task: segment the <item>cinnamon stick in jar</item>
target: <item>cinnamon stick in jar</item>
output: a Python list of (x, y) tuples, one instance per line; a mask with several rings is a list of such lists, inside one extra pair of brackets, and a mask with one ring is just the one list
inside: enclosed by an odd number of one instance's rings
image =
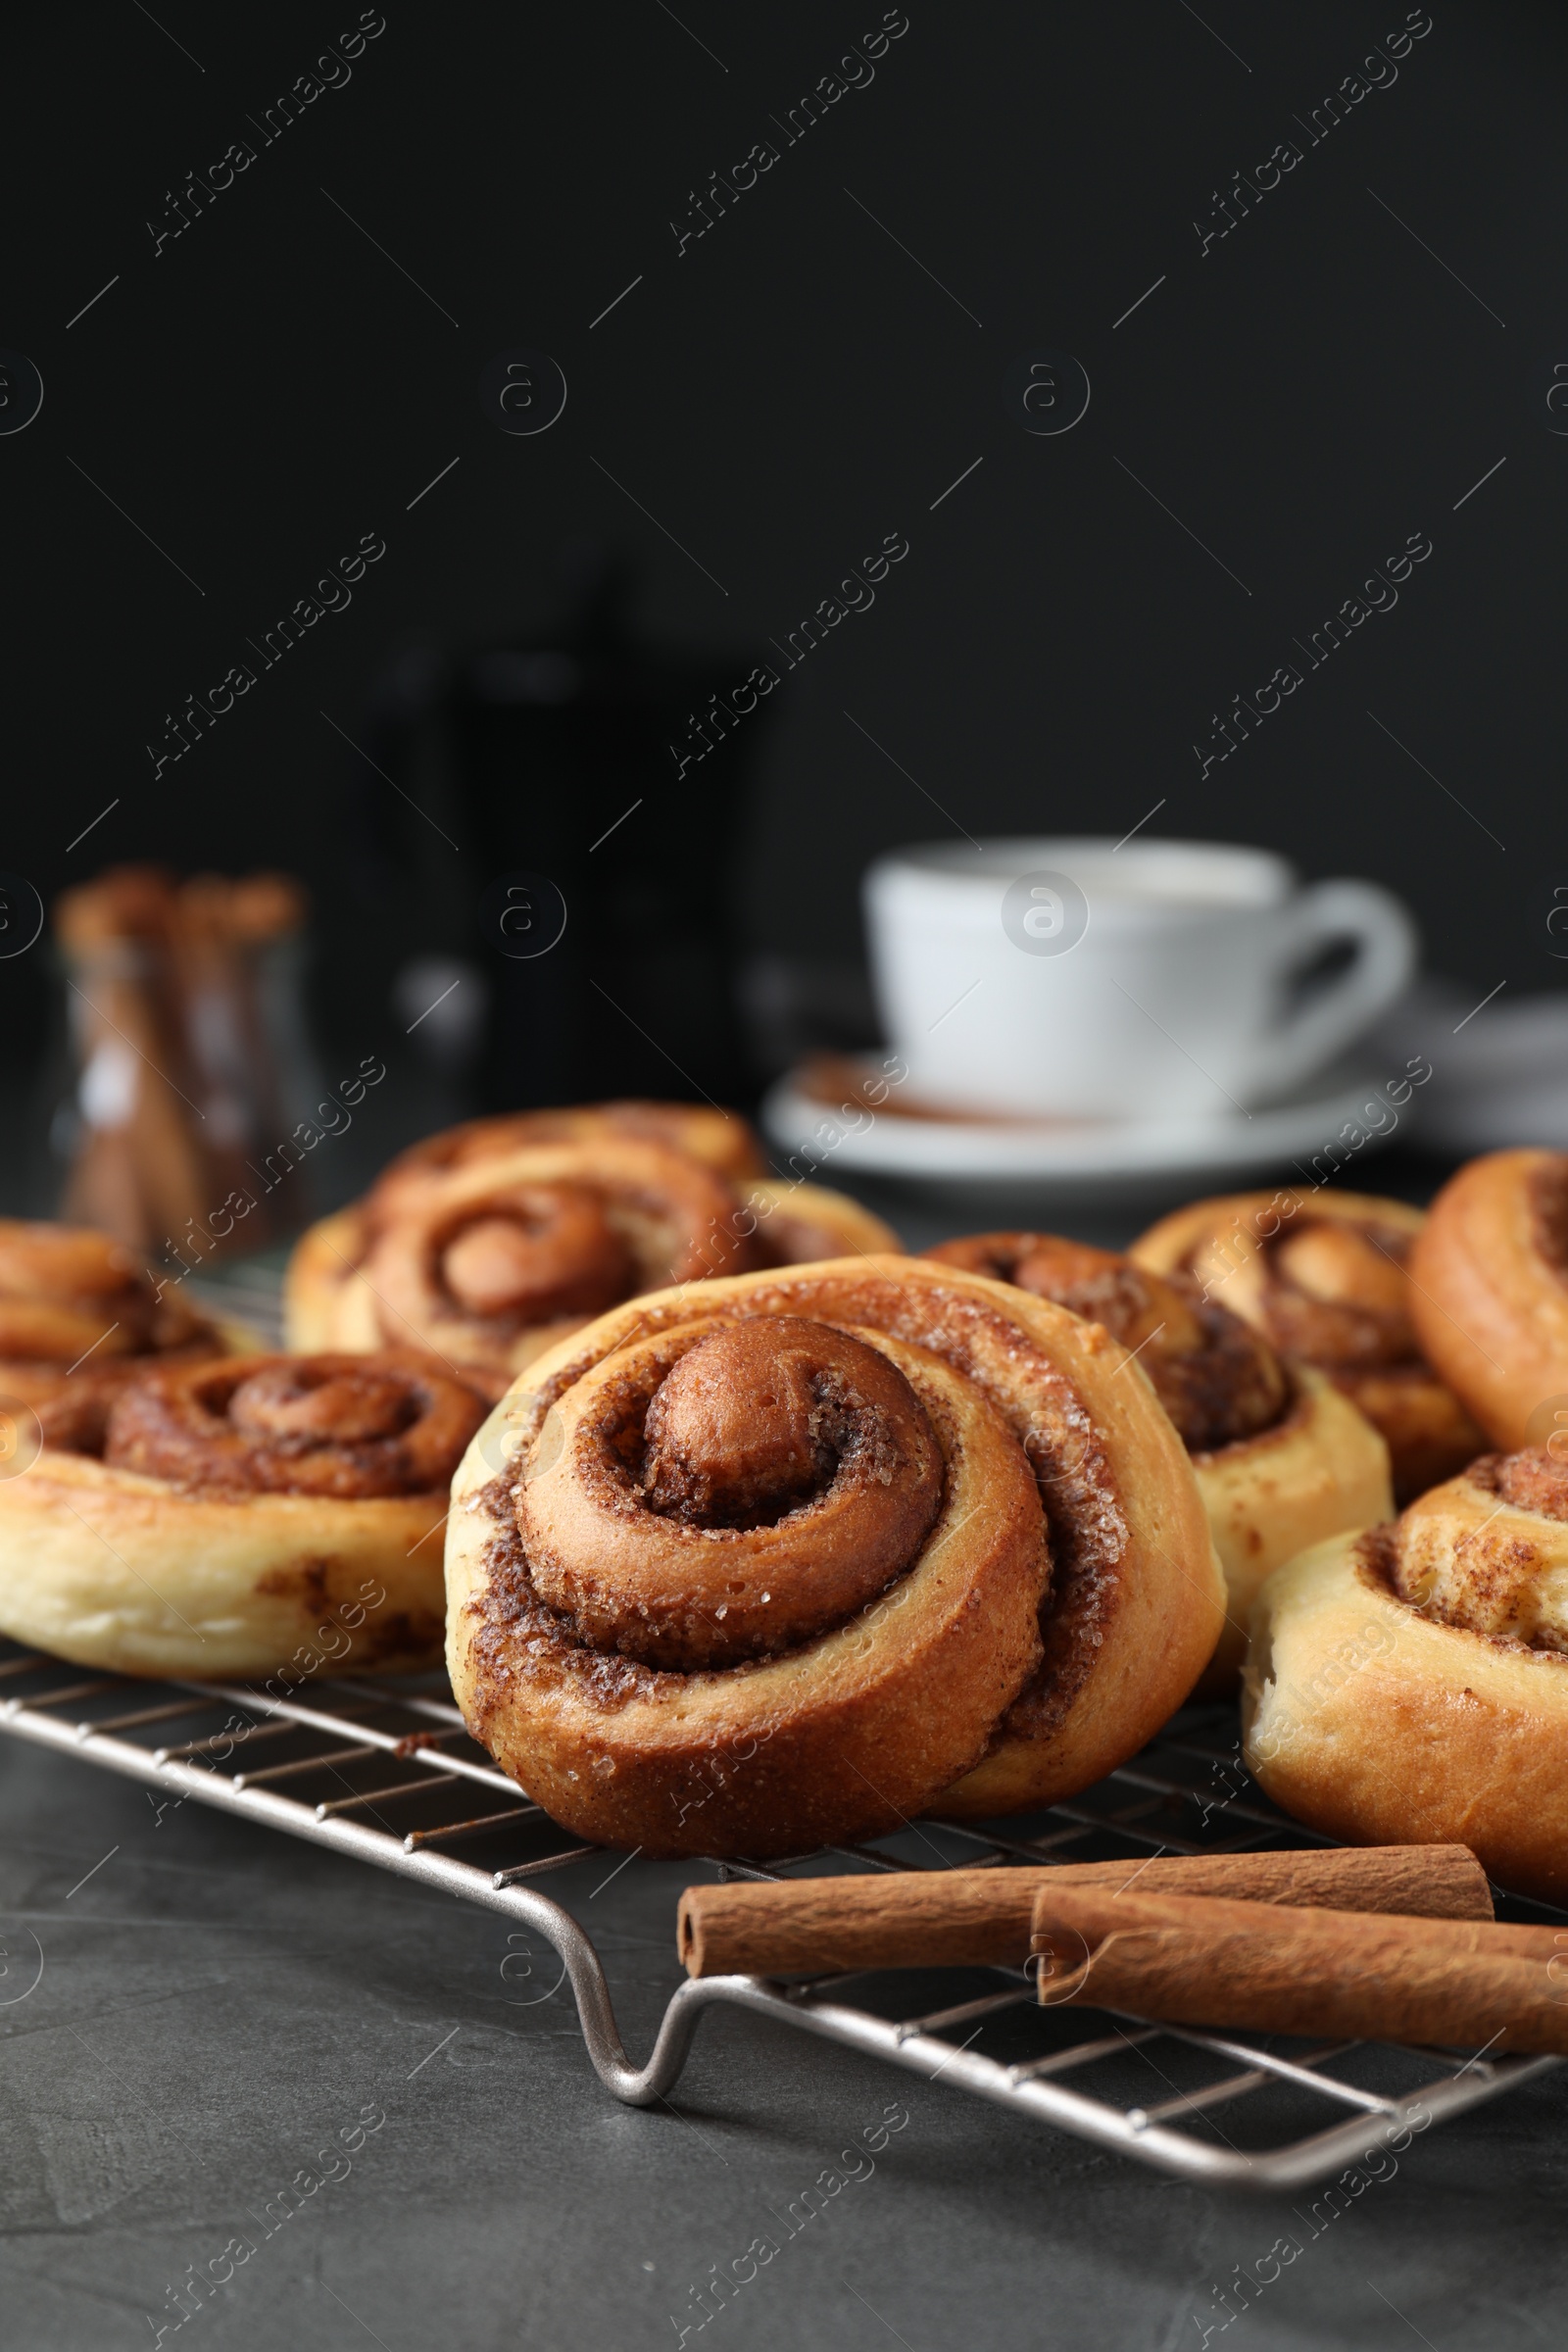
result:
[(1212, 1897), (1052, 1885), (1036, 1894), (1033, 1936), (1043, 2005), (1101, 2007), (1170, 2024), (1357, 2040), (1568, 2054), (1568, 1944), (1554, 1928), (1282, 1906)]
[(678, 1905), (678, 1950), (689, 1974), (822, 1975), (906, 1966), (1021, 1965), (1029, 1956), (1033, 1907), (1040, 1890), (1073, 1886), (1168, 1893), (1207, 1893), (1254, 1902), (1484, 1920), (1493, 1917), (1489, 1884), (1472, 1851), (1461, 1845), (1314, 1849), (1032, 1867), (992, 1867), (689, 1886)]

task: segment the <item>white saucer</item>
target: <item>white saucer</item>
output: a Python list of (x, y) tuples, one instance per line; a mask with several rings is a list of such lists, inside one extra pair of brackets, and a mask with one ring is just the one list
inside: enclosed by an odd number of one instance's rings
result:
[[(1378, 1143), (1364, 1113), (1388, 1116), (1376, 1074), (1348, 1072), (1343, 1066), (1315, 1080), (1311, 1094), (1286, 1102), (1206, 1119), (1175, 1122), (1055, 1122), (908, 1115), (850, 1107), (847, 1114), (803, 1090), (793, 1074), (774, 1084), (760, 1113), (767, 1133), (783, 1153), (808, 1160), (824, 1181), (855, 1177), (904, 1180), (974, 1200), (1075, 1200), (1152, 1194), (1180, 1185), (1188, 1195), (1270, 1174), (1285, 1182), (1321, 1182), (1360, 1165)], [(880, 1075), (880, 1063), (868, 1057), (861, 1066), (868, 1080)], [(1348, 1127), (1365, 1140), (1353, 1148)]]

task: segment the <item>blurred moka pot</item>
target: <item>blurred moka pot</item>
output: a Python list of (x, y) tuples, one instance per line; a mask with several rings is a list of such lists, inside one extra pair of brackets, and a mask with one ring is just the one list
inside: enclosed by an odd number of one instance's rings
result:
[(472, 1045), (474, 1105), (507, 1108), (626, 1095), (735, 1097), (744, 1080), (736, 1008), (736, 866), (750, 782), (778, 675), (752, 652), (664, 647), (642, 635), (631, 616), (631, 569), (597, 547), (572, 552), (563, 618), (541, 632), (449, 653), (421, 647), (402, 655), (377, 679), (358, 740), (367, 758), (346, 764), (366, 883), (413, 955), (466, 959), (484, 1018)]

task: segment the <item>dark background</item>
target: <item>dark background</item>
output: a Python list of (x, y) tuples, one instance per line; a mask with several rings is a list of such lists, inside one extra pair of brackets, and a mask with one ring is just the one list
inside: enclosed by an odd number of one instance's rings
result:
[[(571, 952), (609, 956), (630, 905), (641, 954), (727, 925), (739, 986), (621, 1001), (711, 1091), (746, 1102), (793, 1044), (862, 1028), (858, 877), (877, 849), (945, 832), (1133, 827), (1274, 845), (1310, 875), (1370, 874), (1415, 906), (1432, 964), (1474, 1000), (1560, 987), (1544, 920), (1558, 880), (1564, 467), (1534, 371), (1568, 354), (1562, 258), (1568, 22), (1559, 6), (1434, 0), (1432, 31), (1319, 146), (1298, 124), (1407, 13), (1379, 5), (933, 6), (683, 259), (669, 226), (882, 18), (880, 5), (463, 7), (387, 0), (385, 30), (272, 146), (250, 126), (359, 9), (107, 4), (11, 12), (0, 35), (0, 187), (9, 236), (0, 344), (31, 355), (47, 386), (37, 421), (0, 446), (6, 784), (0, 865), (54, 893), (121, 859), (302, 872), (315, 898), (311, 1006), (326, 1076), (376, 1054), (392, 1064), (322, 1179), (341, 1194), (480, 1082), (417, 1060), (391, 984), (413, 956), (490, 955), (474, 918), (485, 890), (514, 863), (579, 876), (614, 816), (614, 887), (572, 907)], [(500, 2009), (503, 1923), (187, 1806), (154, 1835), (140, 1792), (73, 1761), (8, 1758), (7, 1887), (65, 1956), (34, 2010), (5, 2011), (7, 2313), (19, 2345), (130, 2346), (172, 2279), (363, 2099), (389, 2089), (384, 2155), (189, 2339), (223, 2345), (656, 2344), (687, 2289), (907, 2080), (736, 2020), (706, 2031), (675, 2114), (620, 2110), (593, 2083), (568, 2011)], [(1219, 2283), (1293, 2225), (1278, 2205), (1187, 2187), (955, 2096), (925, 2086), (860, 2218), (711, 2340), (742, 2346), (1191, 2344)], [(1250, 2346), (1539, 2343), (1562, 2298), (1560, 2075), (1433, 2134), (1236, 2333)], [(413, 813), (320, 715), (379, 754), (455, 648), (559, 646), (596, 565), (632, 566), (638, 641), (715, 678), (737, 676), (895, 530), (911, 553), (783, 686), (723, 765), (568, 776), (537, 733), (466, 803), (441, 730), (406, 735), (389, 770), (427, 813)], [(1238, 755), (1200, 779), (1192, 744), (1418, 530), (1435, 543), (1391, 614), (1370, 620)], [(158, 783), (146, 746), (368, 531), (387, 555)], [(0, 1111), (30, 1148), (47, 1114), (58, 992), (43, 946), (0, 966)], [(600, 1939), (639, 2054), (673, 1982), (667, 1878), (644, 1865)], [(570, 396), (547, 434), (507, 438), (480, 412), (480, 369), (519, 346), (555, 355)], [(1008, 364), (1045, 349), (1077, 355), (1093, 400), (1070, 434), (1032, 438), (1003, 406)], [(1304, 161), (1204, 259), (1192, 222), (1287, 137)], [(244, 136), (258, 160), (154, 260), (172, 193)], [(603, 1015), (568, 1093), (627, 1082)], [(589, 1005), (561, 960), (546, 1031)]]
[[(1568, 344), (1560, 266), (1566, 20), (1546, 5), (1444, 6), (1385, 87), (1313, 147), (1299, 122), (1407, 13), (1396, 6), (916, 9), (874, 72), (791, 147), (774, 125), (882, 10), (467, 9), (397, 7), (351, 71), (269, 147), (251, 124), (358, 11), (180, 12), (115, 4), (12, 19), (0, 172), (11, 237), (2, 340), (37, 362), (47, 392), (37, 422), (0, 447), (8, 549), (5, 865), (44, 893), (129, 856), (230, 870), (279, 862), (306, 875), (316, 900), (313, 1004), (325, 1054), (403, 1052), (390, 977), (420, 950), (488, 957), (472, 913), (498, 869), (567, 864), (640, 793), (611, 851), (730, 925), (745, 966), (736, 1033), (718, 1004), (687, 1005), (744, 1100), (797, 1036), (766, 1016), (792, 991), (857, 1028), (858, 876), (878, 848), (953, 830), (1127, 829), (1163, 798), (1150, 831), (1265, 842), (1313, 874), (1365, 872), (1413, 902), (1435, 966), (1482, 992), (1558, 986), (1544, 925), (1554, 871), (1564, 466), (1533, 370)], [(454, 646), (558, 642), (584, 563), (629, 563), (639, 633), (726, 677), (790, 630), (893, 530), (911, 553), (780, 688), (736, 753), (733, 850), (718, 842), (668, 756), (585, 793), (522, 751), (513, 761), (505, 825), (455, 822), (439, 750), (395, 775), (460, 845), (412, 812), (320, 716), (372, 743), (375, 700)], [(1192, 746), (1417, 530), (1434, 556), (1238, 755), (1200, 779)], [(368, 530), (388, 547), (355, 591), (155, 784), (147, 746)], [(484, 363), (516, 346), (553, 353), (570, 387), (561, 421), (532, 439), (498, 432), (476, 397)], [(1075, 353), (1094, 388), (1084, 421), (1058, 439), (1027, 435), (1003, 407), (1008, 362), (1041, 348)], [(0, 965), (0, 1022), (14, 1085), (45, 1034), (47, 953)], [(780, 162), (680, 257), (669, 221), (764, 136)], [(1217, 194), (1291, 137), (1303, 162), (1202, 257)], [(154, 258), (172, 195), (243, 136), (258, 160)], [(584, 903), (574, 944), (613, 913)], [(387, 1092), (416, 1127), (419, 1088)], [(686, 1067), (691, 1036), (654, 1039)]]

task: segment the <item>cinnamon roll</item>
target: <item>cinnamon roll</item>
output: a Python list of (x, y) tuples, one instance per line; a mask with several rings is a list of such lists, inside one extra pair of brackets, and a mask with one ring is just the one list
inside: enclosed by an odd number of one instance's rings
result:
[(558, 1143), (594, 1144), (609, 1138), (654, 1142), (697, 1159), (722, 1176), (736, 1180), (766, 1175), (766, 1164), (755, 1133), (739, 1113), (712, 1105), (630, 1100), (495, 1115), (468, 1121), (426, 1138), (396, 1156), (379, 1177), (370, 1197), (380, 1207), (428, 1177), (448, 1174), (481, 1160), (501, 1158), (528, 1146)]
[(468, 1726), (527, 1792), (578, 1834), (655, 1853), (780, 1854), (886, 1830), (933, 1805), (964, 1817), (1038, 1806), (1086, 1786), (1136, 1749), (1181, 1699), (1212, 1648), (1222, 1613), (1222, 1584), (1190, 1464), (1143, 1374), (1107, 1332), (1004, 1285), (931, 1262), (883, 1255), (720, 1279), (622, 1305), (526, 1369), (480, 1434), (456, 1478), (447, 1550), (449, 1670)]
[(1205, 1297), (1218, 1299), (1265, 1336), (1280, 1353), (1320, 1369), (1381, 1433), (1389, 1446), (1396, 1501), (1403, 1502), (1462, 1467), (1486, 1444), (1485, 1435), (1422, 1348), (1408, 1265), (1411, 1248), (1423, 1225), (1422, 1212), (1398, 1200), (1355, 1194), (1290, 1189), (1200, 1200), (1164, 1218), (1133, 1245), (1130, 1256), (1154, 1273), (1186, 1272), (1198, 1280)]
[(380, 1355), (260, 1356), (145, 1368), (122, 1386), (97, 1431), (56, 1427), (30, 1469), (0, 1484), (0, 1633), (84, 1664), (132, 1674), (202, 1678), (271, 1672), (307, 1643), (354, 1667), (425, 1664), (439, 1647), (443, 1621), (442, 1534), (452, 1474), (485, 1413), (480, 1395), (425, 1356), (391, 1352)]
[(0, 1409), (17, 1418), (42, 1414), (55, 1424), (100, 1430), (109, 1404), (123, 1383), (148, 1363), (207, 1358), (255, 1342), (236, 1326), (220, 1326), (198, 1314), (130, 1249), (97, 1230), (0, 1218)]
[(952, 1240), (927, 1251), (930, 1258), (1007, 1282), (1101, 1324), (1135, 1354), (1190, 1454), (1227, 1584), (1226, 1620), (1198, 1690), (1205, 1698), (1233, 1690), (1246, 1649), (1248, 1613), (1264, 1579), (1295, 1552), (1346, 1528), (1360, 1528), (1392, 1511), (1387, 1447), (1375, 1429), (1320, 1373), (1282, 1362), (1262, 1336), (1203, 1293), (1190, 1274), (1156, 1275), (1118, 1254), (1050, 1234), (1002, 1232)]
[(896, 1235), (855, 1202), (825, 1188), (750, 1180), (732, 1184), (704, 1161), (655, 1143), (604, 1132), (592, 1140), (522, 1146), (500, 1157), (479, 1154), (442, 1173), (406, 1167), (358, 1204), (311, 1229), (293, 1254), (285, 1291), (288, 1337), (295, 1348), (416, 1346), (490, 1375), (496, 1396), (516, 1371), (598, 1313), (632, 1296), (674, 1284), (779, 1263), (899, 1248)]
[(1299, 1820), (1344, 1841), (1362, 1843), (1465, 1841), (1501, 1884), (1561, 1903), (1568, 1895), (1568, 1468), (1544, 1447), (1479, 1457), (1463, 1474), (1420, 1496), (1394, 1524), (1321, 1544), (1286, 1566), (1267, 1583), (1256, 1608), (1243, 1702), (1248, 1766), (1270, 1796)]
[(1465, 1165), (1439, 1193), (1412, 1254), (1411, 1315), (1427, 1353), (1494, 1443), (1511, 1449), (1548, 1443), (1558, 1457), (1568, 1452), (1568, 1154), (1539, 1150), (1516, 1150), (1488, 1154)]
[(290, 1343), (372, 1350), (392, 1344), (428, 1348), (454, 1364), (485, 1366), (503, 1386), (511, 1374), (606, 1308), (634, 1294), (743, 1265), (747, 1240), (737, 1228), (735, 1195), (719, 1176), (696, 1160), (651, 1143), (603, 1138), (594, 1144), (538, 1144), (408, 1184), (389, 1200), (327, 1219), (305, 1236), (290, 1262), (286, 1306)]

